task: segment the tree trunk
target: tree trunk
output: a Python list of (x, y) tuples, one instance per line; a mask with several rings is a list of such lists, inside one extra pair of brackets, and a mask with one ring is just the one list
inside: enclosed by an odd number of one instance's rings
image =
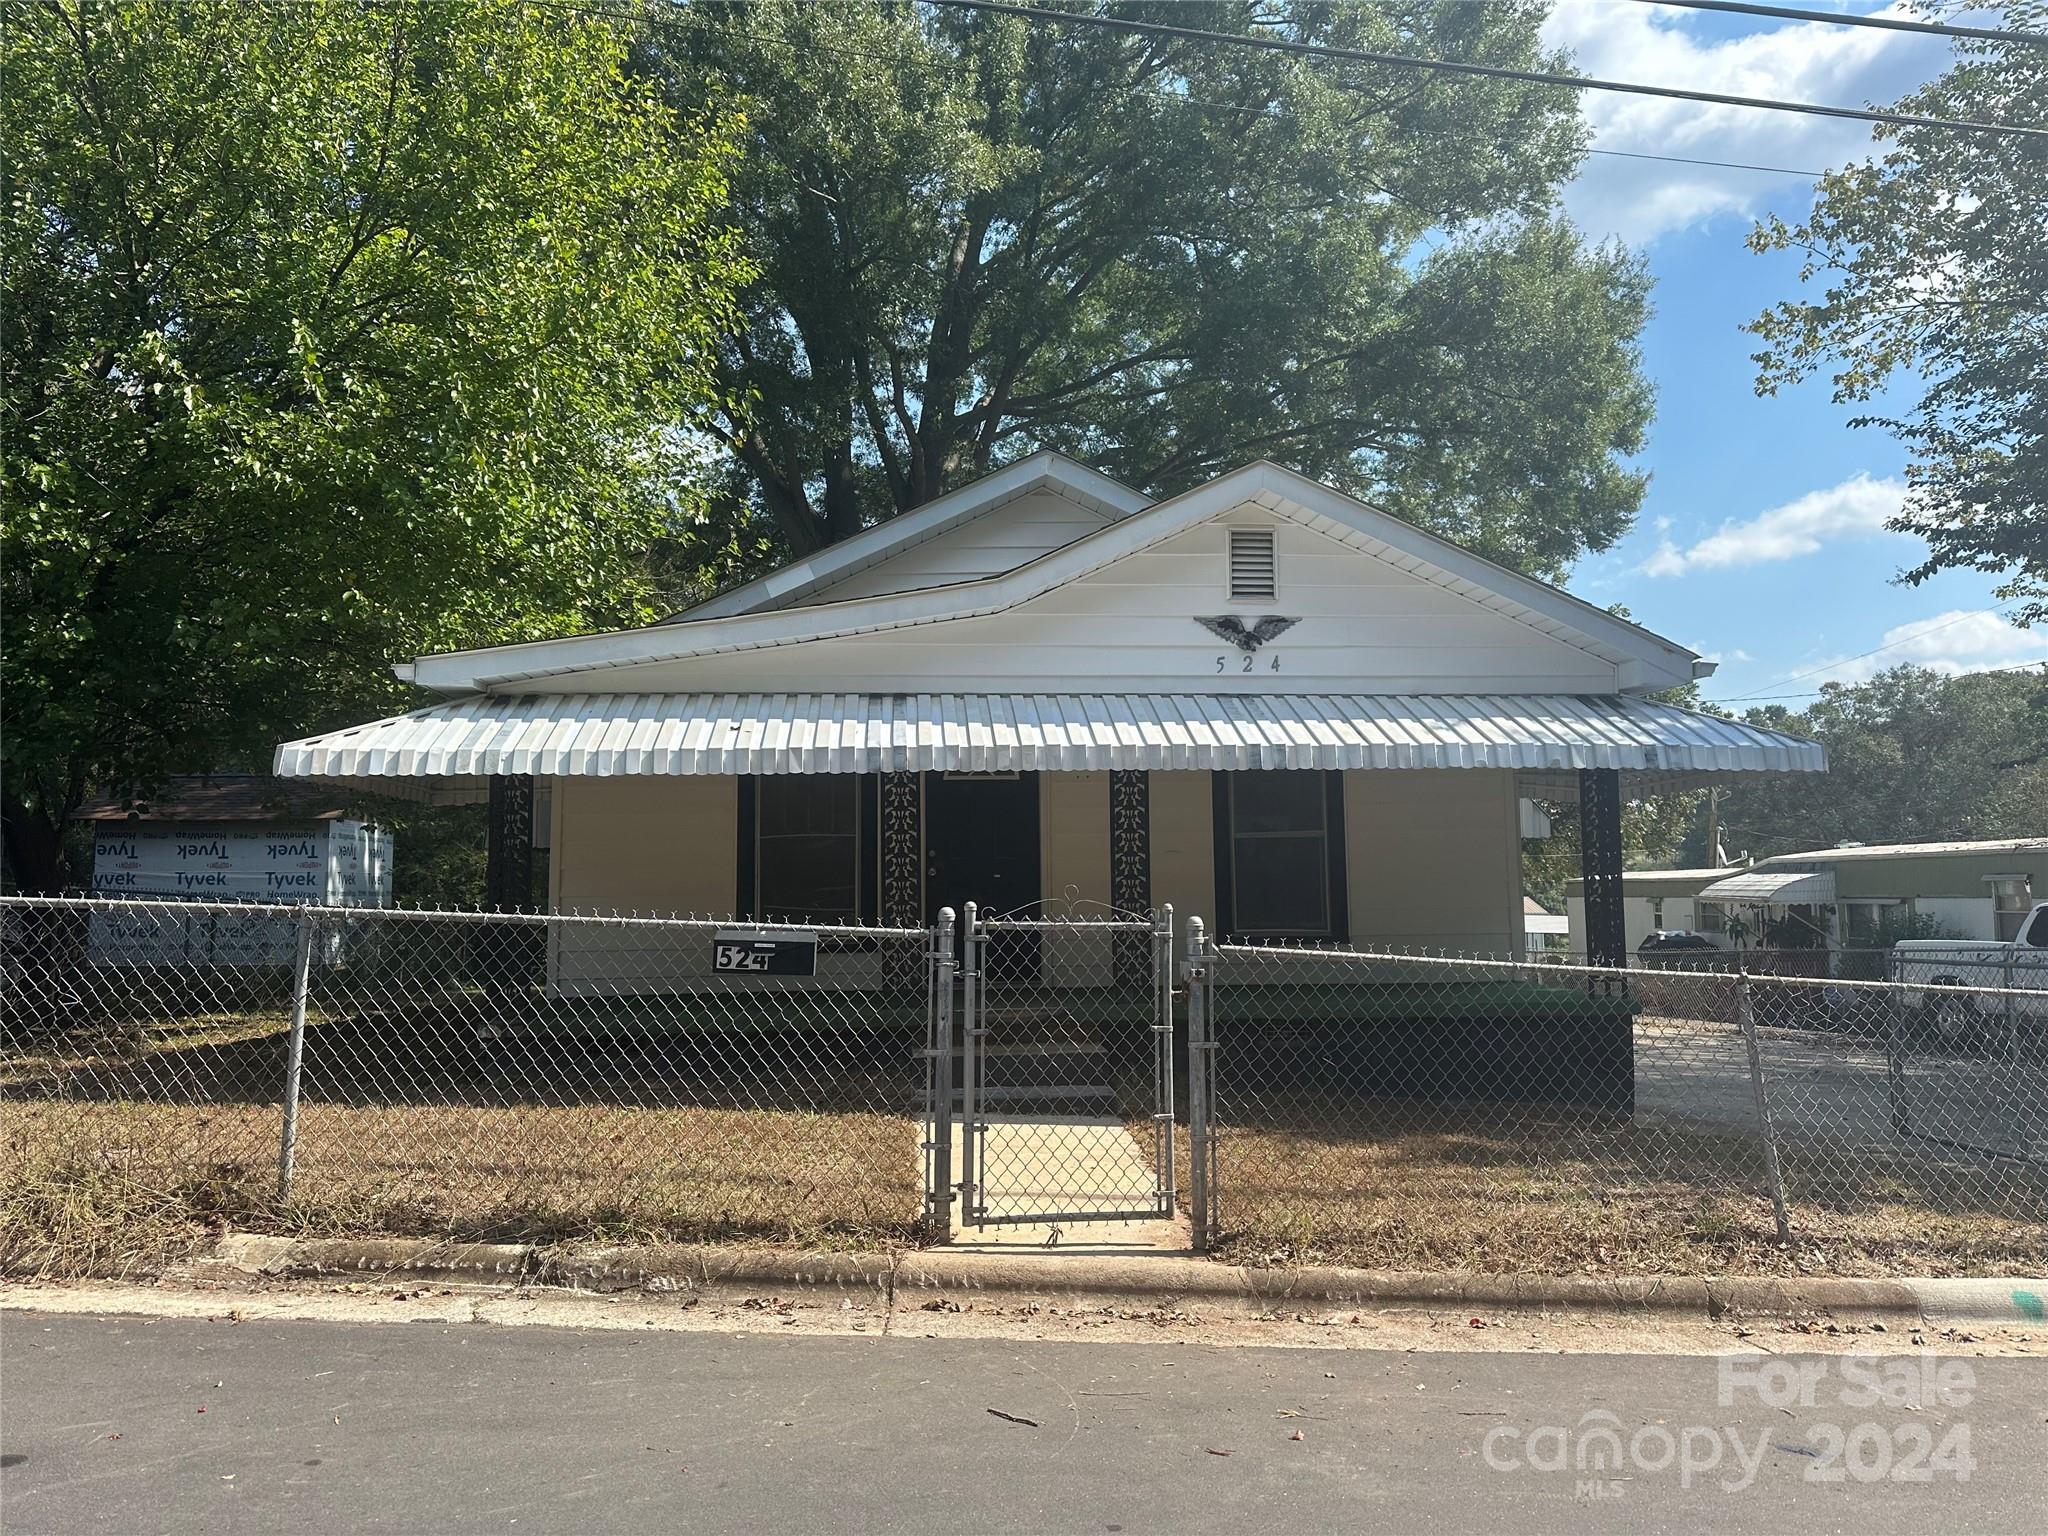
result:
[[(39, 808), (32, 809), (11, 793), (0, 794), (0, 837), (4, 837), (6, 856), (17, 889), (24, 894), (53, 895), (62, 893), (68, 876), (63, 843), (64, 821)], [(65, 806), (65, 816), (75, 807)]]

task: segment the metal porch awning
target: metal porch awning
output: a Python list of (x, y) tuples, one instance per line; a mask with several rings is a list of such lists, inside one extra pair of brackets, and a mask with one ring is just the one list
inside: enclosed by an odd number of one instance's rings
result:
[(1727, 903), (1786, 905), (1828, 905), (1836, 901), (1835, 877), (1832, 871), (1750, 870), (1707, 885), (1698, 894), (1698, 900)]
[(1494, 768), (1523, 772), (1528, 792), (1570, 798), (1580, 769), (1619, 769), (1673, 788), (1705, 775), (1822, 771), (1822, 748), (1800, 738), (1631, 696), (1275, 694), (535, 694), (484, 694), (284, 744), (276, 752), (275, 773), (444, 803), (480, 799), (493, 775), (583, 776), (808, 774), (910, 771), (997, 772), (1023, 771)]

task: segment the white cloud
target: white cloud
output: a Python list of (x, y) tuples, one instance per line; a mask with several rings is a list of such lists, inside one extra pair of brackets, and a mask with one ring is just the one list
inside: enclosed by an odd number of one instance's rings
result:
[(2048, 661), (2048, 632), (2021, 630), (1992, 611), (1955, 610), (1902, 624), (1884, 632), (1879, 648), (1870, 654), (1822, 664), (1802, 686), (1818, 687), (1824, 681), (1858, 683), (1887, 668), (1911, 663), (1949, 676)]
[[(1578, 69), (1591, 76), (1751, 96), (1859, 107), (1893, 101), (1947, 67), (1951, 54), (1940, 39), (1875, 29), (1798, 22), (1732, 36), (1713, 36), (1727, 24), (1601, 0), (1562, 0), (1545, 25), (1545, 41), (1572, 50)], [(1581, 96), (1598, 149), (1809, 170), (1831, 168), (1870, 155), (1872, 125), (1855, 121), (1590, 91)], [(1580, 224), (1596, 235), (1616, 234), (1636, 245), (1721, 214), (1751, 218), (1771, 201), (1783, 206), (1789, 191), (1803, 203), (1806, 192), (1797, 179), (1758, 172), (1594, 155), (1566, 194), (1566, 206)], [(1890, 5), (1872, 14), (1911, 16), (1903, 5)]]
[(1756, 660), (1752, 654), (1740, 647), (1729, 650), (1717, 650), (1701, 652), (1701, 659), (1718, 664), (1735, 664), (1748, 663)]
[(1716, 531), (1683, 549), (1667, 536), (1640, 568), (1643, 574), (1654, 577), (1676, 576), (1703, 569), (1720, 569), (1780, 561), (1816, 553), (1831, 539), (1869, 536), (1884, 532), (1886, 522), (1898, 513), (1905, 493), (1903, 482), (1892, 478), (1876, 479), (1863, 472), (1835, 486), (1807, 494), (1742, 522), (1726, 522)]

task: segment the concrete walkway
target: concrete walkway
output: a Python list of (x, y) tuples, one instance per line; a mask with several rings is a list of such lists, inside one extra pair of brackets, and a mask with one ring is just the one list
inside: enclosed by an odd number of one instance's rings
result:
[[(1128, 1220), (1108, 1214), (1148, 1208), (1154, 1200), (1155, 1180), (1152, 1164), (1121, 1118), (1106, 1116), (989, 1116), (978, 1176), (991, 1217), (1027, 1216), (1044, 1212), (1072, 1213), (1083, 1218), (1054, 1226), (1045, 1222), (1005, 1221), (984, 1226), (965, 1225), (956, 1206), (951, 1246), (970, 1251), (1045, 1251), (1080, 1254), (1191, 1252), (1191, 1239), (1186, 1219)], [(964, 1128), (956, 1119), (951, 1133), (955, 1175), (963, 1168)]]

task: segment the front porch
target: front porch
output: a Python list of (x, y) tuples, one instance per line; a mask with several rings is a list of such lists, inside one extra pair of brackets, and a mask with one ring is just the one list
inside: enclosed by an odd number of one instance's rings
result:
[[(1592, 957), (1622, 964), (1620, 811), (1627, 796), (1702, 784), (1725, 774), (1812, 770), (1819, 749), (1786, 736), (1629, 696), (801, 694), (483, 694), (281, 747), (278, 772), (429, 799), (491, 802), (491, 905), (556, 911), (665, 913), (913, 928), (973, 900), (985, 911), (1144, 912), (1168, 905), (1223, 938), (1506, 955), (1522, 952), (1521, 800), (1578, 803)], [(555, 980), (567, 986), (600, 980), (602, 957), (555, 955)], [(531, 850), (537, 837), (549, 850), (546, 891), (534, 890)]]

